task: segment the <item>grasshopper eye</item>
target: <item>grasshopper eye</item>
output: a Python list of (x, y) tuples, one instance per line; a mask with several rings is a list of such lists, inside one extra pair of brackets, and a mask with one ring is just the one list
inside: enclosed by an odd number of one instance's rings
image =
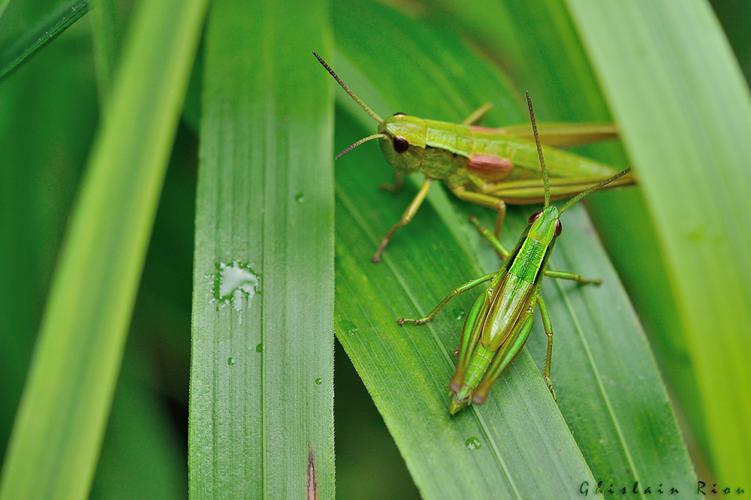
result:
[(392, 142), (394, 150), (398, 153), (402, 153), (408, 150), (409, 146), (409, 142), (401, 136), (395, 136)]
[(556, 222), (555, 231), (555, 235), (557, 236), (561, 234), (562, 230), (562, 224), (560, 220), (557, 220)]
[(402, 112), (397, 112), (392, 115), (393, 116), (403, 116), (406, 114)]
[(540, 211), (534, 213), (529, 217), (528, 221), (530, 224), (536, 220), (541, 216), (542, 212)]

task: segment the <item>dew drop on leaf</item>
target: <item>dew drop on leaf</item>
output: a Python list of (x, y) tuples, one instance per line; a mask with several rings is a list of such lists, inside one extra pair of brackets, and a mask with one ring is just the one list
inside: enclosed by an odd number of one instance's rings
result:
[(255, 295), (260, 293), (260, 284), (259, 275), (248, 265), (237, 261), (233, 261), (229, 263), (223, 262), (217, 262), (215, 265), (215, 271), (212, 277), (212, 294), (213, 300), (220, 308), (230, 304), (235, 310), (240, 311), (245, 307), (250, 305)]
[(358, 333), (358, 327), (352, 322), (348, 320), (343, 320), (342, 325), (345, 331), (348, 335), (354, 335)]
[(480, 449), (482, 445), (480, 440), (477, 436), (473, 436), (465, 440), (465, 447), (471, 450), (475, 450)]

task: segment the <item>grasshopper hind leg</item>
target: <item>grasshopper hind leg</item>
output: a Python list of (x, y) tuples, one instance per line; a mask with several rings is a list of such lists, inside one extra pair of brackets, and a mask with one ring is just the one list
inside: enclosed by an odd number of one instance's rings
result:
[(545, 271), (545, 275), (551, 278), (567, 280), (573, 281), (579, 284), (585, 285), (586, 284), (590, 284), (598, 286), (602, 285), (602, 280), (599, 278), (587, 278), (573, 272), (557, 271), (546, 269)]
[(532, 311), (531, 309), (528, 318), (520, 328), (518, 333), (512, 341), (511, 339), (507, 348), (503, 348), (498, 351), (481, 382), (473, 393), (472, 398), (472, 403), (478, 405), (484, 404), (493, 385), (497, 379), (519, 353), (526, 342), (531, 330), (533, 323)]
[(553, 340), (553, 330), (552, 325), (547, 308), (542, 296), (538, 296), (537, 304), (541, 314), (543, 325), (547, 338), (546, 353), (544, 369), (544, 379), (549, 390), (555, 401), (557, 399), (551, 379), (551, 369)]
[(497, 239), (499, 236), (504, 224), (506, 213), (506, 203), (501, 199), (491, 195), (469, 191), (460, 186), (452, 189), (452, 192), (461, 200), (487, 207), (496, 210), (498, 215), (497, 216), (494, 234)]
[(477, 229), (481, 236), (487, 240), (493, 247), (501, 260), (505, 260), (509, 257), (510, 253), (503, 245), (498, 238), (487, 229), (480, 224), (476, 217), (470, 216), (469, 220)]

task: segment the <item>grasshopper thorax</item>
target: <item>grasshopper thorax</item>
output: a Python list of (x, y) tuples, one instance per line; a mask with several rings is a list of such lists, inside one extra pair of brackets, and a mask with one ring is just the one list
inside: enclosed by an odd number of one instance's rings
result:
[(378, 132), (384, 135), (379, 141), (383, 155), (389, 163), (398, 171), (405, 173), (411, 173), (420, 169), (425, 152), (426, 145), (427, 127), (425, 120), (401, 113), (397, 113), (387, 118), (379, 125)]

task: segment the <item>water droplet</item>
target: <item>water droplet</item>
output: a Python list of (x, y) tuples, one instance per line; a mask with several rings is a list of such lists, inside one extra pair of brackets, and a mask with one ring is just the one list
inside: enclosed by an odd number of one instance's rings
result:
[(321, 385), (322, 383), (322, 379), (319, 377), (314, 380), (316, 381), (314, 381), (316, 385)]
[(263, 351), (263, 345), (262, 343), (258, 343), (255, 349), (257, 353), (262, 353)]
[(353, 335), (357, 334), (359, 330), (357, 326), (352, 322), (348, 320), (343, 320), (342, 325), (345, 331), (348, 335)]
[(235, 359), (231, 356), (227, 358), (227, 365), (230, 366), (234, 366), (235, 364)]
[(295, 196), (295, 198), (294, 198), (297, 203), (303, 203), (305, 200), (304, 193), (300, 192), (298, 192)]
[(230, 262), (232, 263), (217, 262), (215, 266), (215, 272), (212, 276), (213, 285), (212, 290), (213, 299), (221, 308), (230, 303), (238, 312), (245, 306), (249, 305), (256, 294), (260, 292), (260, 282), (258, 274), (248, 265), (237, 261)]
[(480, 439), (474, 436), (472, 436), (465, 441), (465, 447), (471, 450), (475, 450), (480, 449), (482, 445)]
[(454, 312), (454, 317), (459, 321), (463, 320), (466, 314), (466, 312), (462, 309), (455, 309)]

